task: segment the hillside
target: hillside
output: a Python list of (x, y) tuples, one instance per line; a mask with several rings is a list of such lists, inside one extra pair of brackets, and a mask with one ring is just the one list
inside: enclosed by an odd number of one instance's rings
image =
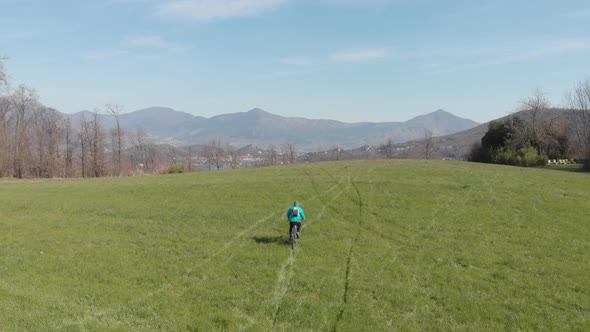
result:
[[(488, 130), (489, 122), (487, 122), (465, 130), (456, 132), (451, 134), (438, 136), (433, 135), (432, 141), (437, 150), (436, 157), (462, 159), (474, 143), (480, 142), (482, 138)], [(553, 108), (540, 113), (538, 121), (543, 121), (550, 122), (555, 126), (559, 126), (564, 128), (568, 128), (567, 121), (566, 110), (557, 108)], [(423, 135), (420, 139), (412, 140), (398, 145), (398, 147), (409, 147), (409, 149), (416, 151), (420, 151), (424, 149), (424, 138)], [(504, 121), (512, 117), (518, 117), (523, 120), (529, 119), (531, 115), (530, 111), (519, 111), (494, 120), (497, 121)], [(572, 131), (569, 138), (572, 142), (577, 139)]]

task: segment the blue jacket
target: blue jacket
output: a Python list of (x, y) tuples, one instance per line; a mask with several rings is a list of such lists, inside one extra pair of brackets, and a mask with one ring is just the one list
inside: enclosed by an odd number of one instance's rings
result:
[[(305, 219), (305, 214), (303, 209), (298, 205), (294, 205), (288, 210), (287, 215), (287, 217), (290, 223), (291, 222), (300, 222)], [(299, 215), (297, 216), (293, 216), (293, 211), (295, 207), (297, 207), (299, 211)]]

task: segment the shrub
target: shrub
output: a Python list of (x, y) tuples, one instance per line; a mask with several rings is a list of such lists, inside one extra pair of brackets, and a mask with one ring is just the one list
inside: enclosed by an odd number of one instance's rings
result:
[(466, 160), (473, 162), (491, 163), (490, 151), (487, 149), (483, 147), (481, 143), (475, 142), (471, 147), (469, 151), (465, 156)]
[(505, 148), (501, 148), (497, 150), (494, 159), (496, 163), (500, 164), (522, 166), (526, 167), (541, 166), (545, 165), (547, 157), (543, 155), (539, 155), (534, 147), (527, 147), (516, 150)]
[(537, 153), (536, 149), (532, 147), (524, 148), (518, 150), (519, 156), (517, 160), (517, 165), (529, 167), (536, 166), (541, 166), (545, 165), (545, 162), (547, 158), (546, 156), (540, 155)]
[(170, 174), (180, 173), (184, 173), (185, 172), (185, 168), (184, 165), (183, 165), (174, 164), (169, 167), (168, 172)]
[(514, 150), (503, 148), (499, 148), (496, 152), (494, 160), (496, 161), (494, 162), (498, 164), (513, 165), (517, 165), (518, 163), (518, 154)]

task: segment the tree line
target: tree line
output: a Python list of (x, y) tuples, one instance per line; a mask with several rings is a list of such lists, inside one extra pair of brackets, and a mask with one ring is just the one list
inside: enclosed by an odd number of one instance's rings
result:
[[(121, 127), (120, 118), (124, 106), (116, 104), (106, 104), (103, 110), (99, 109), (86, 113), (77, 121), (66, 118), (57, 110), (40, 104), (37, 90), (22, 84), (12, 91), (9, 89), (4, 66), (5, 56), (0, 61), (0, 177), (26, 178), (31, 177), (90, 177), (121, 176), (145, 173), (158, 173), (191, 171), (200, 166), (210, 170), (240, 167), (243, 153), (232, 145), (215, 139), (201, 145), (178, 148), (152, 143), (141, 128), (131, 129)], [(302, 159), (294, 143), (288, 142), (277, 146), (272, 145), (261, 154), (262, 160), (256, 161), (255, 166), (267, 166), (293, 164)], [(327, 150), (328, 160), (359, 159), (354, 153), (347, 153), (336, 145)], [(394, 142), (390, 139), (387, 143), (377, 148), (377, 157), (394, 158)], [(114, 127), (109, 129), (103, 127), (101, 122), (102, 114), (108, 114), (114, 118)], [(424, 152), (424, 158), (429, 159), (434, 151), (433, 144), (428, 144)], [(432, 142), (432, 134), (425, 131), (426, 142)], [(373, 158), (374, 154), (368, 146), (365, 156)]]
[[(138, 174), (192, 171), (199, 167), (214, 170), (240, 167), (243, 151), (218, 139), (214, 139), (204, 144), (181, 147), (153, 143), (142, 128), (130, 129), (122, 127), (120, 120), (123, 106), (116, 104), (106, 104), (103, 109), (96, 109), (92, 112), (85, 113), (76, 121), (66, 118), (58, 110), (42, 105), (36, 90), (23, 84), (12, 90), (9, 86), (4, 64), (7, 58), (0, 55), (0, 177), (28, 178), (37, 177), (84, 177), (124, 176)], [(277, 147), (272, 146), (264, 153), (263, 160), (257, 162), (257, 166), (283, 165), (296, 163), (298, 154), (294, 143), (287, 142)], [(102, 114), (108, 114), (114, 118), (114, 127), (107, 129), (101, 124)]]
[[(0, 177), (27, 178), (79, 177), (88, 178), (111, 176), (126, 176), (142, 174), (193, 171), (201, 167), (211, 170), (218, 170), (229, 167), (234, 169), (240, 167), (242, 159), (242, 151), (229, 144), (216, 139), (201, 145), (179, 147), (151, 142), (147, 134), (140, 127), (133, 130), (122, 127), (120, 121), (120, 115), (123, 110), (122, 106), (115, 104), (106, 104), (104, 110), (97, 109), (91, 113), (84, 113), (76, 123), (56, 110), (39, 104), (36, 90), (22, 85), (12, 92), (0, 96)], [(271, 146), (270, 154), (262, 165), (273, 165), (295, 163), (296, 155), (294, 144), (288, 143), (278, 150)], [(100, 123), (103, 113), (110, 114), (115, 119), (113, 128), (107, 129)]]
[[(150, 165), (155, 159), (155, 152), (145, 141), (146, 134), (138, 128), (132, 135), (118, 125), (109, 131), (102, 126), (98, 109), (89, 116), (82, 116), (79, 123), (73, 123), (55, 109), (41, 105), (36, 91), (22, 84), (12, 92), (0, 96), (0, 177), (28, 178), (33, 177), (91, 177), (116, 176), (127, 173), (138, 164)], [(128, 146), (127, 139), (133, 144)], [(107, 104), (107, 109), (113, 106)], [(118, 118), (118, 112), (113, 115)]]
[(487, 131), (480, 141), (472, 146), (467, 156), (467, 160), (476, 162), (493, 163), (523, 166), (539, 166), (547, 164), (548, 159), (573, 159), (578, 158), (583, 160), (585, 169), (590, 170), (590, 79), (576, 84), (573, 90), (566, 95), (567, 108), (554, 109), (541, 90), (535, 90), (530, 97), (522, 101), (519, 108), (519, 112), (502, 120), (490, 121)]
[[(10, 89), (4, 64), (7, 57), (0, 57), (0, 177), (28, 178), (33, 177), (96, 177), (126, 175), (137, 171), (140, 164), (140, 171), (155, 171), (162, 167), (162, 156), (158, 149), (148, 142), (146, 133), (140, 128), (130, 131), (121, 127), (119, 117), (123, 109), (119, 104), (106, 104), (104, 110), (96, 110), (81, 117), (78, 123), (74, 123), (55, 109), (42, 105), (36, 90), (23, 84), (14, 89)], [(108, 130), (101, 125), (99, 112), (105, 112), (115, 118), (115, 127)]]
[[(142, 128), (130, 129), (121, 127), (120, 117), (124, 107), (117, 104), (106, 104), (103, 110), (98, 109), (84, 114), (75, 124), (56, 110), (42, 105), (35, 89), (22, 84), (12, 91), (9, 87), (4, 65), (5, 57), (0, 57), (0, 177), (24, 178), (29, 177), (86, 177), (121, 176), (148, 173), (158, 173), (192, 171), (199, 167), (205, 167), (210, 170), (241, 167), (244, 151), (218, 139), (212, 140), (204, 144), (177, 148), (152, 143)], [(473, 145), (465, 158), (471, 161), (529, 166), (546, 164), (547, 159), (571, 158), (577, 156), (585, 160), (585, 168), (590, 170), (590, 78), (575, 85), (574, 89), (567, 95), (568, 107), (556, 113), (542, 91), (537, 90), (528, 98), (522, 101), (519, 112), (503, 120), (492, 121), (481, 141)], [(335, 145), (325, 151), (303, 156), (296, 151), (295, 144), (287, 142), (277, 147), (271, 146), (263, 152), (259, 149), (255, 166), (266, 166), (292, 164), (298, 161), (313, 161), (370, 158), (392, 158), (399, 157), (431, 159), (438, 150), (431, 132), (425, 131), (423, 141), (419, 150), (401, 148), (395, 145), (392, 139), (377, 147), (368, 146), (346, 151)], [(101, 115), (106, 113), (114, 118), (114, 127), (107, 130), (101, 123)]]

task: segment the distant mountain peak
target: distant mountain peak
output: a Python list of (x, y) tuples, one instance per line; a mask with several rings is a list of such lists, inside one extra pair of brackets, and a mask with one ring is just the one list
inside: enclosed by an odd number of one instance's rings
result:
[(264, 117), (273, 116), (274, 114), (267, 112), (260, 108), (256, 108), (249, 110), (246, 114), (253, 116), (260, 117)]
[(156, 114), (169, 113), (180, 113), (189, 114), (189, 113), (178, 111), (173, 109), (169, 107), (165, 107), (156, 106), (143, 109), (133, 112), (132, 113)]
[[(459, 117), (453, 114), (442, 109), (437, 109), (436, 111), (429, 113), (417, 116), (410, 120), (410, 121), (418, 119), (432, 118), (439, 119), (457, 119), (473, 121), (471, 120)], [(474, 124), (478, 124), (478, 123), (474, 121), (473, 120)]]
[(264, 114), (269, 113), (259, 108), (254, 108), (250, 110), (249, 109), (248, 113), (266, 113)]

